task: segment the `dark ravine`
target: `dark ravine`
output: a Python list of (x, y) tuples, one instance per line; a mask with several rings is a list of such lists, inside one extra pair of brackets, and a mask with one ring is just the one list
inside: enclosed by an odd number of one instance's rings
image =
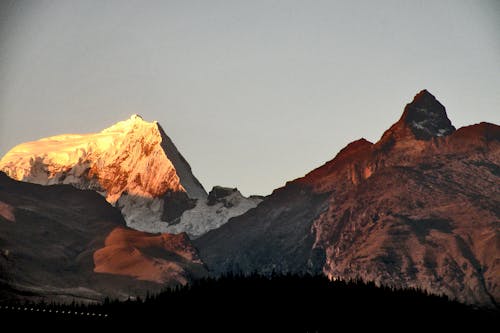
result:
[(465, 303), (489, 306), (499, 305), (500, 297), (500, 188), (500, 126), (483, 123), (454, 130), (444, 108), (429, 92), (423, 90), (405, 109), (402, 117), (374, 144), (362, 139), (350, 144), (332, 160), (304, 177), (290, 182), (267, 198), (255, 209), (231, 220), (221, 228), (212, 231), (195, 241), (202, 259), (214, 275), (231, 270), (249, 272), (296, 272), (320, 269), (332, 279), (359, 279), (396, 287), (417, 287), (435, 294), (444, 294)]

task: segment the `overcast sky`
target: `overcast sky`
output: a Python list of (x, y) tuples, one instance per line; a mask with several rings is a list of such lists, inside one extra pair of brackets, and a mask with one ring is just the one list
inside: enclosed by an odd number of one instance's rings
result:
[(500, 1), (400, 1), (255, 1), (16, 1), (2, 0), (0, 6), (0, 156), (19, 143), (57, 134), (96, 132), (137, 112), (147, 120), (158, 120), (190, 164), (195, 174), (208, 190), (214, 185), (236, 186), (245, 194), (266, 194), (329, 160), (347, 143), (362, 137), (375, 142), (388, 127), (400, 117), (404, 106), (419, 90), (426, 88), (446, 106), (450, 118), (456, 127), (484, 121), (500, 124)]

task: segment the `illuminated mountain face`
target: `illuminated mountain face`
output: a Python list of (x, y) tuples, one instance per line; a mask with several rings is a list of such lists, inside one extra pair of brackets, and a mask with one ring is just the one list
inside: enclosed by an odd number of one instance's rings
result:
[[(119, 207), (128, 225), (138, 230), (150, 232), (171, 232), (178, 233), (186, 231), (190, 236), (195, 237), (226, 222), (231, 217), (239, 215), (256, 206), (261, 200), (245, 198), (238, 192), (230, 208), (221, 204), (207, 205), (207, 192), (192, 173), (189, 165), (158, 123), (145, 121), (135, 114), (129, 119), (118, 123), (98, 133), (82, 135), (60, 135), (18, 145), (8, 152), (0, 162), (0, 169), (14, 179), (43, 185), (60, 184), (70, 184), (81, 189), (91, 189), (103, 194), (108, 202)], [(194, 210), (184, 216), (185, 211)]]
[(195, 245), (200, 251), (201, 258), (213, 272), (223, 273), (229, 270), (248, 272), (302, 272), (323, 273), (333, 279), (359, 279), (400, 288), (417, 287), (432, 293), (447, 295), (463, 302), (492, 306), (500, 301), (499, 228), (498, 208), (500, 204), (500, 126), (483, 123), (454, 130), (443, 107), (428, 91), (422, 91), (406, 106), (402, 117), (375, 144), (362, 139), (347, 145), (335, 158), (301, 178), (287, 183), (285, 187), (276, 190), (256, 208), (196, 240)]
[(146, 122), (136, 114), (129, 119), (118, 123), (98, 133), (82, 135), (60, 135), (18, 145), (6, 154), (0, 162), (0, 169), (15, 179), (45, 185), (63, 183), (94, 189), (103, 193), (109, 203), (115, 203), (123, 193), (148, 198), (158, 197), (169, 191), (187, 193), (190, 198), (204, 198), (207, 194), (201, 185), (191, 173), (190, 168), (158, 124)]

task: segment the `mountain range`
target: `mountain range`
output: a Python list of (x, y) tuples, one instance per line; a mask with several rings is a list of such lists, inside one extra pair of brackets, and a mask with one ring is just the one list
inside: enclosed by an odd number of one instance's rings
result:
[(76, 297), (99, 300), (106, 296), (122, 297), (160, 288), (166, 284), (184, 284), (203, 276), (233, 272), (270, 274), (274, 272), (324, 274), (331, 279), (368, 281), (397, 288), (419, 288), (434, 294), (445, 295), (465, 303), (495, 307), (500, 299), (500, 126), (484, 122), (456, 130), (448, 118), (445, 107), (424, 89), (405, 107), (402, 117), (374, 143), (361, 139), (349, 144), (331, 160), (303, 177), (289, 182), (266, 197), (243, 197), (237, 189), (214, 187), (208, 194), (193, 174), (189, 165), (158, 123), (148, 123), (136, 115), (97, 134), (56, 136), (16, 146), (0, 160), (0, 168), (6, 175), (0, 176), (0, 278), (5, 290), (1, 297)]

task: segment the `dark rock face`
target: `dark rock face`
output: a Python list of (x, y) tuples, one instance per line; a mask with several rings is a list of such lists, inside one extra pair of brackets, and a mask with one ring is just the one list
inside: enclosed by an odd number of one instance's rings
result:
[(313, 249), (315, 234), (311, 227), (313, 222), (325, 208), (327, 194), (313, 194), (310, 186), (301, 184), (291, 184), (286, 187), (275, 191), (270, 197), (254, 209), (239, 217), (234, 218), (228, 223), (194, 241), (195, 246), (203, 251), (200, 254), (204, 262), (215, 275), (230, 271), (236, 272), (251, 273), (257, 270), (262, 273), (283, 272), (320, 272), (324, 262), (322, 249)]
[(431, 94), (426, 90), (424, 90), (415, 96), (414, 100), (409, 104), (405, 108), (402, 119), (411, 129), (417, 140), (427, 140), (437, 136), (446, 136), (454, 132), (455, 128), (451, 123), (447, 116), (444, 106)]
[[(204, 270), (201, 263), (197, 263), (196, 253), (190, 250), (186, 242), (173, 242), (168, 248), (160, 242), (154, 243), (150, 239), (178, 239), (167, 234), (159, 235), (151, 235), (126, 228), (123, 218), (118, 210), (114, 208), (98, 193), (88, 190), (79, 190), (69, 185), (43, 186), (15, 181), (0, 172), (0, 301), (15, 298), (42, 299), (53, 301), (70, 302), (74, 299), (82, 301), (100, 301), (107, 296), (125, 298), (129, 295), (145, 294), (147, 290), (161, 290), (165, 284), (177, 284), (203, 274)], [(126, 272), (107, 273), (106, 267), (101, 269), (102, 273), (95, 272), (94, 254), (99, 251), (108, 255), (106, 265), (114, 267), (122, 267), (124, 256), (120, 256), (118, 250), (134, 255), (134, 265), (129, 265)], [(105, 249), (105, 241), (115, 234), (117, 229), (127, 234), (126, 241), (121, 240)], [(155, 277), (144, 276), (143, 268), (150, 263), (154, 263), (160, 273)], [(147, 239), (149, 245), (143, 249), (136, 239)]]
[(192, 199), (188, 196), (186, 192), (178, 191), (168, 191), (163, 197), (164, 203), (162, 216), (161, 217), (162, 221), (168, 222), (171, 226), (172, 225), (179, 223), (182, 215), (184, 211), (194, 208), (196, 204), (197, 199)]
[(455, 131), (455, 127), (451, 123), (447, 116), (445, 108), (435, 97), (426, 90), (423, 90), (416, 95), (411, 103), (407, 104), (401, 117), (398, 122), (393, 125), (390, 129), (385, 132), (379, 143), (382, 145), (391, 145), (397, 143), (404, 145), (406, 141), (411, 141), (420, 140), (427, 141), (435, 138), (447, 136), (451, 134)]
[[(500, 126), (484, 123), (454, 130), (441, 104), (424, 90), (406, 107), (402, 118), (385, 133), (379, 142), (373, 144), (363, 139), (350, 144), (332, 160), (304, 177), (291, 182), (268, 197), (253, 211), (231, 220), (225, 226), (202, 237), (196, 242), (202, 258), (213, 272), (218, 273), (237, 267), (244, 271), (306, 271), (311, 267), (322, 266), (322, 271), (332, 279), (360, 279), (397, 287), (419, 287), (432, 293), (445, 294), (463, 302), (491, 306), (500, 302), (500, 144)], [(424, 127), (413, 126), (414, 122)]]
[(207, 199), (207, 203), (210, 207), (211, 206), (215, 205), (217, 202), (221, 202), (221, 200), (227, 197), (233, 193), (238, 191), (237, 188), (229, 188), (218, 186), (214, 186), (212, 190), (210, 192)]

